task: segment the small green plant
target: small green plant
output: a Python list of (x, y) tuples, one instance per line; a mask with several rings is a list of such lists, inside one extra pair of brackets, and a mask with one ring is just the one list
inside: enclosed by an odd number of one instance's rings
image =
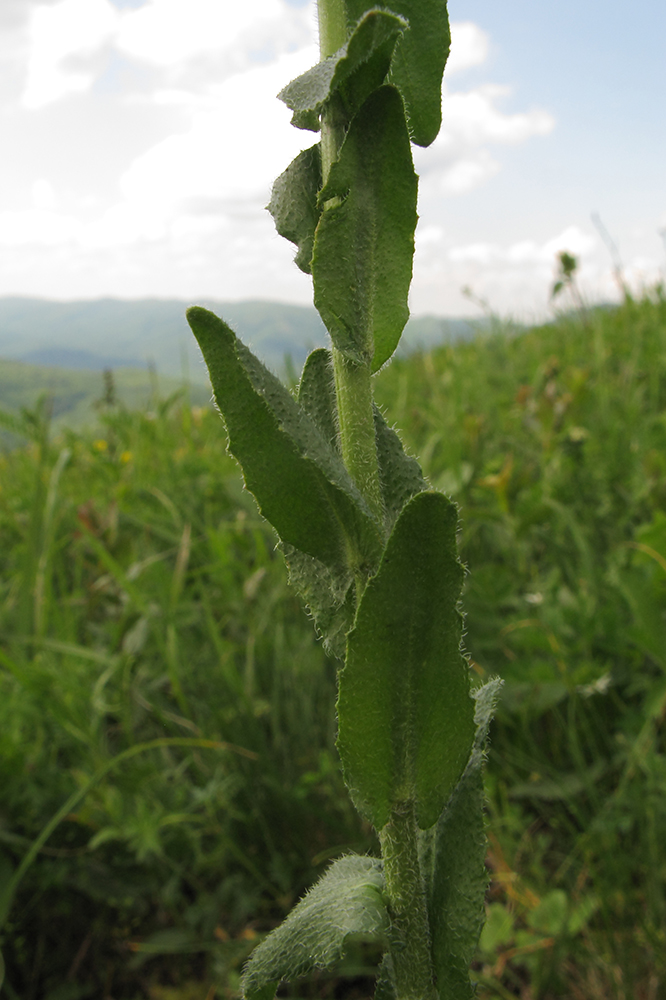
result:
[(439, 132), (441, 80), (450, 44), (446, 0), (394, 0), (393, 9), (368, 9), (358, 0), (320, 0), (319, 11), (321, 62), (285, 88), (280, 96), (293, 112), (293, 125), (320, 133), (320, 142), (299, 155), (275, 182), (269, 207), (279, 233), (297, 245), (296, 265), (313, 277), (315, 303), (329, 331), (333, 348), (315, 350), (306, 361), (296, 399), (241, 343), (226, 323), (201, 307), (190, 308), (187, 317), (204, 355), (233, 454), (242, 466), (246, 485), (279, 535), (292, 583), (305, 599), (328, 651), (344, 660), (338, 686), (338, 744), (345, 780), (357, 809), (378, 831), (382, 858), (349, 855), (337, 860), (281, 925), (258, 946), (247, 965), (242, 983), (246, 1000), (270, 1000), (281, 982), (336, 963), (350, 938), (374, 939), (384, 950), (375, 996), (397, 1000), (457, 1000), (474, 995), (468, 972), (483, 921), (485, 884), (482, 765), (487, 732), (499, 688), (499, 680), (472, 691), (468, 664), (461, 651), (462, 620), (458, 605), (464, 572), (456, 548), (457, 508), (444, 494), (430, 490), (420, 470), (372, 402), (372, 377), (394, 354), (407, 318), (416, 222), (417, 183), (409, 142), (427, 147)]
[(566, 251), (562, 251), (557, 254), (558, 266), (558, 274), (551, 291), (551, 301), (559, 296), (563, 291), (568, 290), (575, 305), (582, 319), (585, 320), (586, 313), (584, 304), (576, 278), (578, 270), (578, 259)]

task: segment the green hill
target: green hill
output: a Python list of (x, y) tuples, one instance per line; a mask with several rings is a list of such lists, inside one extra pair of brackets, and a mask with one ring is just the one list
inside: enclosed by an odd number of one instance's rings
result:
[[(188, 301), (150, 299), (131, 301), (110, 298), (88, 301), (59, 302), (21, 297), (0, 297), (0, 357), (36, 364), (86, 370), (118, 369), (122, 367), (144, 368), (149, 364), (162, 374), (206, 384), (207, 378), (200, 354), (185, 318)], [(261, 359), (273, 369), (281, 369), (288, 354), (299, 371), (309, 349), (326, 343), (326, 332), (315, 308), (271, 302), (248, 301), (228, 303), (203, 299), (196, 303), (211, 309), (226, 320)], [(426, 316), (411, 320), (404, 335), (404, 349), (467, 338), (473, 334), (475, 327), (470, 321)]]

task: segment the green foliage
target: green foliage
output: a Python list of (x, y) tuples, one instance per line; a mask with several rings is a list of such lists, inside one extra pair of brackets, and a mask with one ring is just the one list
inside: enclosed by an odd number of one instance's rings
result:
[(235, 336), (224, 322), (199, 306), (188, 309), (188, 318), (206, 360), (217, 402), (224, 416), (231, 450), (243, 468), (247, 488), (254, 494), (264, 515), (275, 527), (283, 541), (337, 571), (348, 567), (353, 573), (376, 559), (380, 544), (379, 530), (365, 502), (334, 449), (279, 380), (268, 371)]
[(412, 274), (417, 189), (403, 107), (398, 91), (386, 85), (373, 92), (354, 118), (324, 187), (319, 194), (320, 204), (330, 203), (323, 215), (316, 232), (312, 265), (315, 303), (337, 349), (354, 361), (361, 363), (371, 362), (372, 371), (377, 371), (393, 354), (408, 317), (407, 296)]
[[(430, 487), (374, 404), (372, 375), (393, 354), (405, 321), (416, 211), (409, 139), (433, 138), (443, 58), (431, 49), (446, 24), (446, 3), (400, 3), (405, 22), (390, 12), (370, 11), (355, 19), (344, 0), (321, 0), (322, 56), (341, 49), (286, 91), (299, 126), (321, 125), (320, 153), (294, 163), (276, 184), (275, 221), (298, 244), (301, 267), (312, 263), (315, 299), (332, 336), (331, 354), (318, 350), (307, 363), (296, 398), (242, 345), (228, 325), (200, 306), (188, 311), (244, 481), (280, 537), (293, 582), (302, 589), (329, 650), (347, 654), (339, 674), (338, 740), (346, 783), (380, 841), (381, 860), (355, 854), (338, 860), (284, 922), (261, 943), (239, 981), (242, 933), (227, 954), (227, 983), (252, 1000), (270, 1000), (282, 980), (332, 971), (364, 940), (381, 948), (376, 995), (384, 1000), (444, 1000), (475, 995), (470, 969), (483, 919), (486, 884), (482, 766), (501, 679), (471, 691), (470, 668), (483, 677), (508, 660), (495, 734), (502, 749), (490, 774), (490, 811), (501, 815), (487, 858), (497, 875), (488, 933), (482, 937), (474, 975), (481, 985), (510, 996), (500, 979), (509, 972), (514, 993), (560, 991), (566, 942), (606, 927), (624, 900), (618, 877), (604, 904), (584, 883), (619, 841), (645, 840), (646, 890), (631, 902), (643, 916), (639, 953), (664, 954), (663, 840), (665, 683), (662, 620), (665, 521), (638, 486), (636, 509), (627, 514), (627, 446), (605, 468), (606, 503), (589, 533), (586, 520), (600, 483), (585, 467), (600, 427), (608, 434), (616, 413), (601, 378), (594, 413), (583, 419), (588, 369), (571, 367), (568, 392), (560, 392), (557, 356), (515, 394), (513, 409), (496, 393), (493, 433), (500, 450), (489, 464), (474, 390), (461, 395), (464, 378), (438, 378), (433, 357), (423, 362), (433, 397), (442, 394), (455, 433), (428, 441), (422, 451), (436, 484), (478, 503), (479, 516), (462, 534), (464, 556), (485, 561), (467, 588), (471, 658), (462, 656), (459, 596), (464, 574), (457, 552), (457, 507)], [(294, 818), (282, 783), (291, 779), (294, 801), (306, 801), (308, 782), (340, 790), (327, 753), (299, 780), (285, 764), (274, 661), (268, 698), (257, 698), (257, 635), (249, 634), (239, 672), (211, 602), (222, 598), (214, 578), (248, 562), (229, 545), (229, 527), (215, 534), (206, 516), (205, 489), (192, 489), (192, 469), (182, 511), (159, 486), (150, 490), (173, 522), (154, 535), (169, 548), (128, 562), (117, 514), (104, 521), (79, 506), (79, 531), (59, 545), (58, 500), (80, 444), (73, 438), (53, 451), (43, 411), (23, 418), (34, 458), (28, 516), (2, 512), (17, 541), (9, 550), (17, 563), (0, 611), (2, 681), (8, 692), (5, 740), (16, 802), (26, 791), (16, 748), (49, 755), (58, 802), (46, 821), (27, 823), (3, 839), (22, 856), (3, 865), (0, 906), (10, 937), (24, 919), (21, 895), (39, 871), (39, 855), (69, 821), (80, 828), (55, 850), (91, 861), (124, 843), (129, 873), (149, 862), (161, 877), (151, 890), (174, 915), (130, 945), (136, 968), (158, 953), (204, 953), (231, 936), (217, 921), (229, 898), (222, 889), (201, 906), (210, 874), (235, 861), (273, 903), (255, 912), (271, 919), (291, 904), (294, 874), (275, 847)], [(197, 689), (201, 668), (181, 650), (181, 631), (202, 626), (200, 641), (226, 686), (222, 699)], [(485, 344), (488, 385), (521, 369), (530, 352), (505, 337)], [(623, 307), (652, 346), (664, 332), (663, 295)], [(83, 594), (84, 604), (110, 585), (114, 626), (88, 609), (84, 634), (72, 606), (61, 610), (61, 594)], [(598, 375), (624, 353), (608, 351), (604, 323), (580, 312)], [(545, 876), (535, 892), (512, 868), (535, 830), (535, 855)], [(286, 625), (274, 598), (263, 604), (261, 621), (275, 648), (284, 648)], [(122, 412), (92, 448), (115, 461), (126, 423)], [(648, 380), (651, 413), (660, 413), (662, 347)], [(141, 685), (137, 662), (152, 638), (158, 675)], [(270, 570), (262, 564), (243, 580), (242, 593), (252, 603)], [(457, 440), (463, 459), (436, 472), (437, 449)], [(98, 901), (105, 880), (83, 862), (85, 894)], [(193, 533), (213, 543), (213, 559), (194, 566)], [(250, 542), (270, 565), (264, 522), (256, 522)], [(179, 620), (187, 572), (195, 574), (189, 621)], [(564, 541), (552, 562), (543, 553), (554, 522)], [(152, 570), (160, 601), (147, 599), (136, 580)], [(626, 391), (630, 416), (643, 416), (645, 393)], [(190, 729), (191, 737), (146, 734), (154, 724)], [(646, 834), (626, 818), (639, 794)], [(619, 376), (633, 375), (640, 349), (634, 346)], [(181, 917), (184, 884), (198, 899)], [(304, 729), (304, 715), (294, 718), (295, 696), (287, 705), (291, 725)], [(592, 700), (610, 689), (615, 696), (596, 713)], [(114, 899), (116, 911), (132, 911), (132, 895)], [(416, 411), (423, 425), (430, 416), (425, 392)], [(501, 434), (518, 414), (509, 452)], [(146, 519), (129, 517), (145, 546)], [(93, 941), (89, 930), (65, 979)], [(62, 983), (45, 983), (48, 1000), (62, 995)], [(271, 789), (276, 803), (270, 827), (264, 816)], [(343, 851), (339, 840), (310, 863)], [(659, 441), (664, 423), (658, 416), (649, 427)], [(267, 756), (282, 748), (284, 772)], [(70, 547), (76, 544), (56, 575), (57, 556)], [(130, 465), (133, 451), (126, 445), (117, 461)], [(65, 656), (77, 664), (68, 676), (60, 667)], [(569, 409), (580, 417), (563, 433)], [(36, 708), (47, 703), (49, 730)], [(103, 670), (91, 687), (91, 662)], [(75, 994), (100, 992), (88, 981)]]
[[(33, 979), (45, 993), (64, 983), (80, 946), (91, 936), (76, 982), (98, 996), (108, 986), (117, 997), (135, 997), (140, 977), (198, 976), (202, 960), (229, 982), (258, 937), (252, 920), (270, 924), (315, 877), (323, 859), (343, 848), (370, 846), (345, 799), (334, 750), (335, 671), (315, 642), (296, 600), (289, 594), (272, 532), (257, 516), (224, 444), (215, 412), (170, 402), (143, 416), (112, 408), (103, 418), (103, 430), (51, 442), (41, 418), (23, 427), (35, 441), (0, 458), (0, 709), (1, 859), (16, 871), (37, 843), (37, 854), (21, 880), (2, 938), (10, 987), (28, 997)], [(57, 814), (62, 819), (39, 844)]]
[[(412, 141), (421, 146), (428, 146), (437, 137), (441, 122), (441, 82), (450, 47), (450, 35), (446, 3), (441, 0), (392, 0), (390, 9), (407, 20), (410, 28), (401, 37), (396, 47), (390, 70), (390, 79), (399, 89), (406, 108), (406, 116)], [(365, 0), (343, 0), (348, 22), (352, 23), (361, 16), (365, 8)]]
[[(174, 400), (143, 414), (110, 409), (98, 430), (49, 440), (39, 414), (18, 423), (31, 442), (0, 457), (0, 673), (0, 871), (17, 866), (52, 816), (106, 762), (130, 746), (166, 737), (227, 741), (261, 756), (256, 760), (220, 750), (170, 747), (143, 752), (112, 770), (53, 832), (20, 884), (3, 940), (8, 982), (21, 998), (62, 987), (88, 934), (91, 944), (68, 982), (78, 989), (122, 999), (202, 1000), (210, 989), (237, 991), (241, 965), (255, 942), (281, 919), (330, 857), (377, 848), (346, 799), (335, 756), (335, 671), (288, 588), (273, 533), (258, 517), (225, 446), (216, 413)], [(664, 977), (665, 776), (663, 760), (666, 463), (664, 433), (666, 304), (658, 294), (591, 315), (588, 329), (573, 317), (517, 335), (510, 331), (394, 361), (376, 380), (377, 401), (401, 422), (407, 451), (421, 453), (429, 481), (453, 493), (461, 508), (461, 553), (470, 570), (465, 582), (465, 640), (476, 675), (500, 673), (504, 682), (487, 762), (489, 914), (473, 967), (483, 998), (530, 991), (536, 999), (574, 995), (593, 1000), (649, 995), (650, 982)], [(341, 965), (292, 987), (290, 996), (372, 992), (370, 964), (351, 942)], [(49, 532), (43, 531), (48, 485), (63, 447), (71, 451), (58, 479)], [(37, 640), (33, 615), (41, 607), (42, 633)], [(324, 385), (333, 377), (322, 353)], [(560, 917), (561, 892), (567, 899), (566, 921)], [(35, 606), (37, 570), (43, 595)]]
[(558, 254), (559, 272), (558, 278), (553, 285), (551, 293), (551, 300), (556, 297), (567, 287), (571, 290), (575, 297), (580, 297), (575, 283), (575, 277), (578, 266), (578, 259), (564, 250)]
[(385, 942), (389, 929), (389, 920), (384, 897), (384, 880), (380, 862), (375, 859), (357, 856), (345, 856), (336, 861), (291, 912), (285, 922), (273, 931), (254, 951), (245, 969), (242, 982), (243, 994), (250, 1000), (272, 1000), (280, 981), (298, 978), (314, 969), (332, 967), (342, 956), (349, 937)]
[[(658, 289), (639, 302), (628, 300), (619, 308), (591, 311), (584, 322), (574, 316), (517, 335), (511, 328), (477, 341), (394, 362), (377, 380), (376, 397), (400, 420), (407, 449), (420, 454), (430, 482), (452, 494), (462, 508), (461, 556), (470, 569), (464, 593), (467, 650), (479, 675), (499, 673), (505, 682), (491, 740), (487, 779), (493, 836), (490, 863), (497, 874), (491, 905), (511, 917), (509, 938), (481, 953), (490, 997), (498, 982), (510, 991), (529, 987), (537, 997), (579, 992), (586, 997), (639, 994), (651, 976), (663, 976), (665, 889), (663, 866), (664, 738), (657, 719), (664, 706), (664, 628), (666, 545), (662, 512), (666, 498), (666, 443), (662, 413), (666, 400), (664, 353), (666, 302)], [(565, 892), (570, 904), (565, 928), (553, 936), (534, 929), (531, 914), (552, 891)]]
[[(452, 901), (439, 889), (446, 848), (430, 852), (433, 891), (428, 894), (419, 861), (418, 831), (433, 828), (451, 798), (463, 796), (462, 811), (483, 813), (477, 782), (483, 750), (477, 746), (476, 784), (461, 780), (474, 748), (474, 725), (468, 665), (461, 652), (462, 625), (458, 605), (463, 575), (456, 548), (457, 509), (445, 496), (427, 490), (419, 466), (406, 458), (398, 439), (373, 405), (371, 378), (394, 354), (407, 319), (416, 223), (417, 179), (413, 169), (410, 136), (427, 145), (438, 131), (441, 76), (447, 51), (436, 53), (431, 44), (447, 26), (446, 3), (403, 3), (405, 20), (389, 11), (360, 11), (352, 26), (345, 2), (322, 0), (319, 11), (322, 62), (281, 91), (295, 126), (321, 132), (320, 146), (302, 153), (275, 182), (269, 207), (279, 231), (298, 246), (296, 263), (313, 277), (314, 301), (331, 337), (331, 360), (319, 350), (306, 363), (296, 401), (215, 314), (195, 306), (187, 317), (206, 360), (216, 400), (226, 424), (230, 449), (242, 466), (246, 485), (277, 532), (290, 569), (290, 581), (303, 593), (328, 650), (340, 655), (346, 638), (346, 659), (339, 676), (338, 745), (351, 798), (378, 832), (386, 878), (386, 954), (378, 990), (399, 1000), (438, 1000), (435, 969), (443, 982), (454, 971), (460, 985), (470, 982), (460, 958), (471, 959), (479, 922), (458, 929), (455, 911), (442, 918), (436, 908)], [(366, 917), (345, 921), (351, 889), (337, 885), (338, 901), (327, 879), (261, 947), (244, 976), (243, 997), (270, 1000), (282, 978), (295, 978), (340, 956), (348, 932), (363, 929)], [(464, 893), (485, 891), (476, 874), (478, 858), (459, 852), (457, 860)], [(429, 923), (440, 926), (444, 918), (463, 943), (453, 950), (441, 932), (431, 938)], [(409, 41), (392, 62), (404, 31)]]
[(373, 10), (363, 13), (345, 45), (334, 55), (328, 57), (283, 89), (279, 96), (294, 113), (292, 124), (315, 131), (320, 130), (320, 117), (327, 103), (334, 99), (347, 124), (351, 121), (367, 98), (382, 85), (389, 71), (394, 48), (399, 37), (408, 26), (408, 22), (387, 10)]
[(405, 506), (386, 545), (381, 564), (364, 591), (349, 638), (346, 661), (340, 675), (338, 706), (339, 733), (338, 744), (346, 780), (357, 808), (381, 831), (389, 820), (393, 807), (409, 800), (417, 803), (417, 819), (422, 830), (434, 826), (468, 760), (473, 736), (473, 705), (469, 695), (468, 667), (460, 652), (461, 623), (457, 605), (464, 572), (456, 553), (457, 510), (443, 495), (422, 491)]
[(486, 849), (483, 772), (488, 734), (501, 689), (501, 681), (494, 679), (475, 692), (476, 706), (474, 720), (476, 728), (473, 747), (462, 779), (433, 827), (421, 834), (421, 854), (426, 888), (439, 994), (442, 1000), (472, 1000), (474, 993), (468, 972), (485, 918), (483, 901), (488, 879), (485, 863)]

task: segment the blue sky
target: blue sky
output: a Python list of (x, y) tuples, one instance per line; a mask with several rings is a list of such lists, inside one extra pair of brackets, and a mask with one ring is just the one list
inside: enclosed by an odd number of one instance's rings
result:
[(520, 170), (523, 195), (531, 199), (530, 212), (536, 217), (543, 210), (565, 212), (568, 202), (579, 211), (598, 210), (612, 229), (614, 221), (624, 226), (645, 213), (649, 215), (661, 198), (662, 213), (666, 192), (666, 5), (656, 0), (629, 5), (612, 2), (561, 0), (556, 4), (512, 0), (502, 4), (480, 0), (455, 0), (449, 5), (452, 18), (463, 15), (481, 25), (492, 39), (488, 61), (473, 73), (480, 79), (496, 78), (514, 86), (514, 101), (527, 101), (549, 109), (558, 125), (549, 142), (520, 147), (502, 180), (511, 185), (512, 170)]
[[(261, 298), (310, 303), (311, 281), (294, 268), (291, 246), (276, 236), (264, 207), (274, 178), (315, 136), (290, 128), (288, 112), (272, 95), (317, 59), (314, 3), (262, 0), (3, 0), (0, 10), (0, 118), (5, 154), (0, 160), (0, 295), (23, 294), (64, 299), (98, 297)], [(666, 6), (659, 0), (628, 6), (596, 0), (539, 4), (525, 0), (452, 0), (453, 51), (443, 90), (443, 132), (429, 150), (414, 150), (420, 185), (420, 218), (411, 302), (414, 313), (469, 314), (479, 309), (461, 290), (466, 286), (501, 314), (529, 318), (547, 314), (558, 249), (578, 254), (583, 292), (592, 302), (616, 296), (610, 257), (589, 216), (597, 211), (617, 244), (628, 281), (637, 287), (657, 281), (666, 263), (660, 229), (666, 227), (666, 58)]]

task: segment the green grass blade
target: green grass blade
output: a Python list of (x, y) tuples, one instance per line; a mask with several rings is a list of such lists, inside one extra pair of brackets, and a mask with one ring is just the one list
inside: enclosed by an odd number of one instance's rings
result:
[(2, 888), (0, 895), (0, 929), (5, 925), (17, 887), (24, 875), (37, 856), (39, 852), (53, 832), (66, 816), (74, 810), (96, 784), (119, 764), (142, 752), (162, 747), (175, 746), (200, 747), (228, 750), (246, 756), (255, 756), (243, 748), (232, 746), (223, 742), (204, 739), (180, 738), (161, 738), (135, 745), (120, 753), (100, 768), (96, 772), (83, 786), (74, 792), (48, 822), (34, 841), (11, 877)]

